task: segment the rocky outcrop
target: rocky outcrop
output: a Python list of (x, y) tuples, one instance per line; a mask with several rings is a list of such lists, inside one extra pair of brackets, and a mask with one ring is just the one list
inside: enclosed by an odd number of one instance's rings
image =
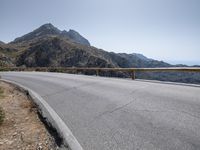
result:
[(0, 67), (7, 67), (11, 66), (9, 67), (14, 66), (13, 62), (12, 62), (11, 58), (7, 57), (5, 54), (1, 53), (0, 54)]

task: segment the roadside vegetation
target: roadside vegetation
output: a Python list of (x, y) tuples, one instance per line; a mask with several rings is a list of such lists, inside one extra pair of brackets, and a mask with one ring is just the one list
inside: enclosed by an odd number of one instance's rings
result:
[[(2, 124), (5, 117), (5, 115), (3, 110), (1, 106), (0, 107), (0, 126)], [(1, 100), (4, 96), (3, 95), (3, 90), (0, 86), (0, 98)]]

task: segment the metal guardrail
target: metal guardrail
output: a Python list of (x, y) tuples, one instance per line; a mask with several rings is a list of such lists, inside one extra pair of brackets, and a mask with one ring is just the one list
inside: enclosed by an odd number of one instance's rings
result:
[(75, 73), (77, 73), (81, 71), (95, 71), (97, 76), (98, 76), (101, 71), (112, 71), (116, 72), (119, 71), (123, 72), (127, 72), (131, 73), (131, 78), (134, 79), (135, 79), (135, 72), (200, 72), (200, 67), (172, 67), (154, 68), (105, 68), (87, 67), (2, 67), (1, 69), (0, 67), (0, 71), (50, 71), (59, 72), (72, 71)]

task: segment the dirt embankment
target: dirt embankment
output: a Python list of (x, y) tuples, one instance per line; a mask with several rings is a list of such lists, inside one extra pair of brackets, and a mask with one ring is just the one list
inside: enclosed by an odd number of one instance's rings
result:
[(44, 125), (40, 120), (37, 114), (36, 107), (35, 109), (34, 105), (28, 98), (25, 94), (19, 91), (14, 87), (9, 84), (0, 81), (0, 109), (4, 110), (0, 113), (0, 120), (4, 120), (0, 124), (0, 150), (53, 150), (58, 149), (58, 148), (55, 143), (53, 138), (50, 135)]

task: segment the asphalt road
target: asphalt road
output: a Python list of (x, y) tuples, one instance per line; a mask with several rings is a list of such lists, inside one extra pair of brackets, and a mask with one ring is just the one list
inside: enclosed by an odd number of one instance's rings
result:
[(86, 150), (200, 150), (200, 87), (148, 82), (142, 81), (134, 81), (130, 80), (109, 78), (78, 75), (74, 75), (58, 73), (46, 73), (24, 72), (22, 73), (9, 72), (5, 73), (0, 73), (3, 79), (6, 79), (17, 82), (33, 90), (43, 97), (58, 114), (70, 129), (81, 145)]

